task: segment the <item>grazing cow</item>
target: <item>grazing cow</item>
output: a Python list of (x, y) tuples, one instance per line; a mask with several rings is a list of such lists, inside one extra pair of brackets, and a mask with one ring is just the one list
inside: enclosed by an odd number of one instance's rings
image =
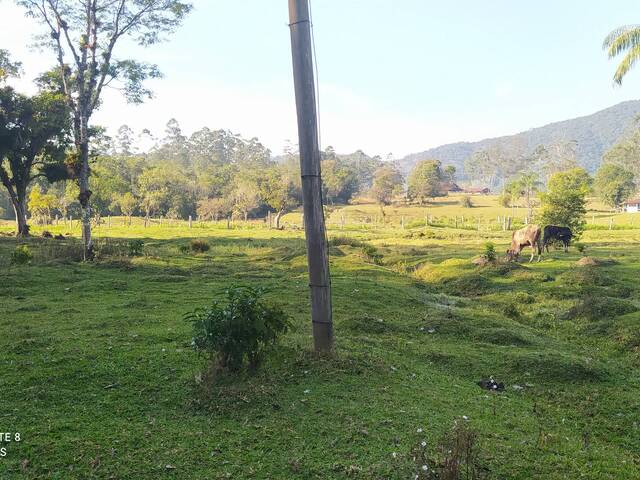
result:
[(542, 231), (539, 226), (531, 224), (514, 232), (512, 236), (512, 240), (510, 248), (507, 252), (507, 259), (511, 261), (517, 258), (524, 247), (531, 246), (532, 252), (529, 262), (532, 262), (537, 251), (538, 257), (538, 261), (540, 261), (542, 253), (541, 235)]
[(563, 245), (564, 252), (567, 252), (570, 243), (572, 238), (572, 231), (567, 227), (549, 225), (544, 227), (543, 234), (543, 248), (549, 253), (549, 244), (555, 241), (561, 241)]

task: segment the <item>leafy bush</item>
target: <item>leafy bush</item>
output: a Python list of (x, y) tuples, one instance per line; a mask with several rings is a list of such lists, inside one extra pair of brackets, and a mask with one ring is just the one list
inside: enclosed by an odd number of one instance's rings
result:
[(23, 244), (17, 246), (11, 255), (11, 265), (24, 265), (30, 263), (33, 257), (33, 256), (27, 244)]
[(505, 192), (498, 197), (498, 203), (502, 206), (506, 208), (509, 208), (511, 204), (512, 200), (512, 198), (510, 194), (506, 192)]
[(195, 240), (192, 240), (190, 245), (193, 252), (199, 253), (203, 253), (209, 250), (211, 246), (206, 242), (207, 241), (194, 239)]
[(255, 369), (262, 360), (267, 349), (277, 341), (278, 336), (287, 332), (290, 327), (289, 317), (278, 307), (269, 305), (260, 300), (264, 290), (248, 287), (233, 287), (226, 290), (227, 303), (223, 304), (215, 300), (209, 308), (196, 310), (184, 317), (193, 323), (194, 334), (192, 344), (195, 350), (208, 354), (213, 362), (217, 361), (218, 365), (231, 371), (240, 371), (246, 363), (251, 369)]
[(586, 245), (582, 243), (578, 242), (574, 244), (574, 246), (578, 251), (579, 253), (584, 254), (586, 250)]
[(465, 196), (461, 198), (460, 202), (460, 206), (464, 208), (473, 208), (474, 206), (473, 202), (470, 196)]
[(190, 250), (190, 246), (186, 245), (179, 245), (178, 247), (178, 251), (181, 253), (185, 254), (189, 252)]
[(483, 256), (489, 261), (495, 261), (496, 257), (496, 253), (495, 246), (492, 242), (486, 242), (484, 245), (484, 251)]
[(129, 241), (127, 245), (128, 251), (128, 255), (132, 257), (134, 256), (138, 256), (142, 255), (143, 251), (144, 243), (142, 240), (138, 239), (129, 240)]

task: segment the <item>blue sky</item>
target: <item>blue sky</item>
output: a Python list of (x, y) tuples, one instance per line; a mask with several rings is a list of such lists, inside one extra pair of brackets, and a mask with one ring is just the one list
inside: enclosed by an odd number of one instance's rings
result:
[[(636, 0), (539, 0), (535, 2), (459, 0), (452, 2), (423, 0), (312, 0), (320, 82), (322, 144), (344, 153), (360, 148), (371, 154), (400, 156), (444, 143), (514, 133), (555, 121), (587, 114), (625, 100), (640, 98), (640, 71), (632, 72), (622, 87), (614, 87), (611, 80), (615, 67), (600, 48), (604, 35), (617, 26), (640, 21), (640, 9)], [(287, 140), (297, 142), (286, 0), (195, 0), (195, 11), (169, 42), (146, 49), (124, 44), (116, 56), (134, 57), (158, 64), (166, 77), (152, 84), (157, 97), (141, 107), (127, 106), (115, 92), (109, 92), (103, 108), (94, 120), (113, 131), (124, 122), (137, 130), (148, 128), (161, 137), (167, 119), (176, 117), (187, 134), (205, 125), (211, 128), (228, 128), (247, 137), (256, 136), (278, 154)], [(52, 54), (32, 51), (27, 47), (36, 26), (9, 0), (0, 0), (0, 48), (6, 48), (25, 64), (25, 75), (16, 86), (29, 91), (31, 78), (52, 64)]]

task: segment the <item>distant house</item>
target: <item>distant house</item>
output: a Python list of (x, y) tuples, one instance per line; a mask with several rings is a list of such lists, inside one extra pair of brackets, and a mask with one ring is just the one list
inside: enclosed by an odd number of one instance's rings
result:
[(441, 182), (440, 186), (440, 190), (442, 193), (455, 192), (462, 192), (463, 190), (456, 183), (452, 182)]
[(465, 192), (463, 193), (476, 194), (488, 194), (490, 193), (490, 189), (486, 187), (468, 187), (463, 190)]
[(628, 213), (636, 213), (640, 212), (640, 198), (635, 198), (637, 199), (631, 199), (624, 203), (624, 210)]

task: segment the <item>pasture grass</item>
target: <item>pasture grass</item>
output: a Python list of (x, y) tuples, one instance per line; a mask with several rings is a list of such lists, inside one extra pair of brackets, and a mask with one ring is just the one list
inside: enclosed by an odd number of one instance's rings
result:
[[(52, 232), (76, 235), (66, 240), (0, 238), (0, 330), (1, 372), (0, 425), (4, 431), (22, 433), (22, 442), (5, 444), (8, 456), (0, 459), (0, 478), (50, 479), (123, 478), (300, 478), (407, 479), (416, 473), (411, 451), (423, 438), (431, 449), (464, 416), (479, 436), (480, 460), (490, 479), (558, 478), (621, 479), (640, 478), (640, 285), (640, 229), (588, 230), (583, 237), (587, 255), (600, 260), (598, 266), (578, 267), (579, 252), (551, 251), (541, 263), (476, 267), (471, 262), (491, 239), (500, 253), (506, 250), (510, 232), (415, 226), (401, 231), (396, 224), (371, 228), (356, 221), (329, 231), (336, 343), (335, 354), (322, 357), (312, 353), (304, 239), (301, 229), (269, 230), (258, 224), (195, 224), (190, 230), (185, 222), (124, 226), (121, 219), (113, 219), (110, 229), (103, 223), (96, 230), (98, 257), (94, 263), (82, 263), (77, 228), (63, 225), (45, 227)], [(191, 351), (191, 329), (182, 315), (219, 297), (232, 283), (268, 288), (267, 299), (282, 305), (295, 324), (256, 374), (220, 375), (203, 383), (204, 360)], [(10, 252), (25, 242), (34, 255), (30, 265), (9, 265)], [(491, 376), (506, 385), (503, 393), (482, 390), (476, 383)], [(127, 243), (132, 238), (144, 240), (142, 256), (129, 256)], [(207, 251), (192, 251), (193, 238), (208, 243)], [(357, 205), (344, 208), (349, 211), (378, 208)]]

